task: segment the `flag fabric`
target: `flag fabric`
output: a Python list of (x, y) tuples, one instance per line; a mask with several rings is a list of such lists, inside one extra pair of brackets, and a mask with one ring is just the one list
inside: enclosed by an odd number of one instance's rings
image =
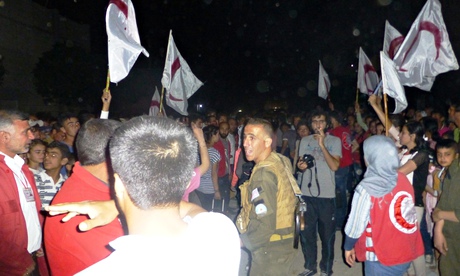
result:
[(393, 59), (401, 45), (404, 40), (404, 36), (397, 30), (386, 20), (385, 26), (385, 30), (383, 48), (383, 49), (386, 55), (387, 54), (390, 59)]
[(457, 70), (459, 66), (451, 45), (441, 11), (441, 5), (439, 0), (428, 0), (416, 19), (403, 42), (394, 59), (402, 85), (414, 86), (426, 91), (430, 90), (437, 75), (452, 70)]
[(191, 97), (203, 84), (200, 80), (195, 77), (186, 61), (182, 57), (175, 44), (171, 31), (169, 36), (169, 40), (167, 53), (163, 76), (161, 81), (163, 86), (167, 91), (166, 96), (166, 104), (184, 116), (188, 115), (187, 110), (188, 106), (187, 99)]
[(157, 116), (159, 112), (160, 106), (160, 102), (161, 100), (160, 95), (158, 91), (157, 87), (155, 87), (155, 91), (150, 104), (149, 112), (149, 116)]
[(380, 53), (381, 65), (381, 69), (382, 83), (383, 93), (384, 93), (391, 97), (395, 100), (395, 110), (392, 114), (397, 114), (403, 111), (408, 105), (406, 97), (404, 88), (400, 81), (394, 62), (382, 51)]
[(330, 87), (331, 86), (330, 82), (329, 77), (324, 68), (322, 65), (321, 61), (319, 61), (319, 70), (318, 89), (318, 96), (324, 99), (326, 99), (329, 97)]
[(360, 46), (359, 53), (358, 76), (358, 88), (362, 94), (363, 93), (369, 95), (373, 94), (374, 90), (378, 86), (379, 82), (379, 78), (377, 73), (374, 67), (369, 59)]
[(106, 16), (106, 28), (108, 39), (108, 56), (110, 76), (112, 82), (117, 83), (126, 77), (133, 66), (138, 57), (141, 52), (148, 58), (149, 54), (141, 45), (136, 22), (135, 13), (131, 0), (111, 0), (107, 9)]

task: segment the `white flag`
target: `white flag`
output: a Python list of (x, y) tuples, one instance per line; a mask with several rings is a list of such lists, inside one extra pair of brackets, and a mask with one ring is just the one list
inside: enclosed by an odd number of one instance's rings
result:
[(318, 89), (318, 96), (324, 99), (326, 99), (329, 97), (330, 87), (331, 86), (330, 83), (329, 77), (322, 65), (321, 61), (319, 61), (319, 70)]
[(399, 76), (402, 84), (408, 86), (414, 86), (427, 91), (431, 89), (434, 80), (437, 75), (451, 70), (457, 70), (459, 66), (451, 45), (445, 24), (441, 12), (441, 3), (437, 0), (428, 0), (411, 27), (394, 59), (397, 66)]
[(149, 53), (141, 46), (136, 21), (134, 8), (130, 0), (110, 0), (106, 15), (106, 28), (108, 39), (108, 55), (110, 78), (112, 82), (117, 83), (126, 77), (133, 66), (138, 57), (141, 52), (148, 57)]
[(394, 58), (401, 45), (404, 40), (404, 36), (397, 30), (386, 20), (385, 26), (385, 30), (383, 47), (383, 51), (387, 54), (390, 59)]
[(358, 88), (361, 93), (368, 95), (372, 94), (379, 83), (379, 78), (377, 73), (374, 67), (369, 59), (360, 46), (359, 53), (358, 76)]
[(157, 116), (159, 112), (160, 106), (160, 102), (161, 100), (160, 95), (158, 91), (157, 87), (155, 87), (155, 91), (150, 104), (149, 113), (150, 116)]
[(381, 66), (382, 83), (383, 93), (384, 93), (391, 97), (395, 100), (395, 110), (392, 114), (397, 114), (403, 111), (408, 105), (407, 100), (405, 95), (405, 91), (403, 86), (400, 82), (396, 68), (394, 62), (382, 51), (380, 52)]
[(168, 47), (165, 65), (162, 80), (161, 80), (163, 87), (167, 90), (166, 97), (166, 103), (176, 111), (183, 115), (188, 115), (187, 110), (188, 106), (187, 99), (191, 97), (203, 84), (200, 80), (195, 77), (186, 61), (182, 57), (176, 46), (172, 35), (172, 31), (170, 31)]

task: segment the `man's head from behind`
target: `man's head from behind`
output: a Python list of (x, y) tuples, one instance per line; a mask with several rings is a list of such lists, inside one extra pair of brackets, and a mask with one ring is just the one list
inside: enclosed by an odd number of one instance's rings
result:
[(79, 131), (76, 141), (76, 147), (79, 160), (82, 166), (88, 166), (100, 164), (106, 161), (108, 157), (108, 143), (115, 131), (121, 124), (121, 122), (105, 119), (91, 119), (85, 123)]
[(120, 206), (124, 210), (124, 204), (131, 204), (142, 210), (147, 210), (153, 207), (167, 207), (178, 206), (187, 186), (191, 180), (197, 155), (197, 145), (193, 135), (189, 129), (178, 124), (171, 119), (147, 116), (142, 116), (131, 119), (118, 128), (110, 142), (110, 156), (115, 176), (115, 190)]

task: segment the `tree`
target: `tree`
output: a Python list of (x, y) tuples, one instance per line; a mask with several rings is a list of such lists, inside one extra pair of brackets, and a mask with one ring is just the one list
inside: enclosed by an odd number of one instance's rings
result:
[(38, 62), (34, 71), (34, 83), (39, 94), (43, 96), (45, 101), (64, 105), (69, 108), (89, 109), (90, 111), (100, 100), (100, 93), (104, 86), (107, 69), (104, 58), (89, 53), (81, 48), (73, 46), (68, 46), (61, 43), (56, 43), (51, 51), (45, 52)]

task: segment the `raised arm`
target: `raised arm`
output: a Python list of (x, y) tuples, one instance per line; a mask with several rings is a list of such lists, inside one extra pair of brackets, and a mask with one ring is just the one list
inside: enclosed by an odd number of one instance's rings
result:
[(199, 167), (198, 167), (200, 171), (200, 175), (201, 175), (205, 174), (208, 170), (210, 166), (210, 162), (209, 155), (204, 137), (203, 130), (195, 125), (193, 122), (191, 125), (194, 135), (198, 142), (199, 146), (199, 151), (201, 159), (201, 163)]
[(103, 119), (108, 119), (110, 105), (112, 97), (109, 89), (104, 89), (102, 95), (101, 99), (102, 101), (102, 108), (100, 118)]

